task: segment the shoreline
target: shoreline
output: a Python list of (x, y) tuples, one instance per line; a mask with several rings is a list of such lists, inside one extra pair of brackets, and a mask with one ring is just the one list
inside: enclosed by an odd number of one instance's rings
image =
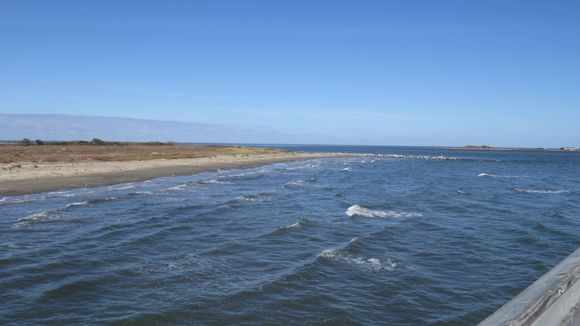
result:
[(326, 154), (318, 153), (303, 153), (290, 152), (286, 153), (259, 154), (253, 155), (228, 155), (187, 159), (173, 159), (138, 161), (97, 162), (23, 164), (18, 168), (0, 172), (0, 196), (12, 196), (23, 195), (74, 188), (91, 187), (141, 181), (161, 177), (190, 175), (224, 169), (246, 168), (276, 163), (293, 162), (311, 159), (345, 157), (353, 157), (357, 155), (330, 153)]

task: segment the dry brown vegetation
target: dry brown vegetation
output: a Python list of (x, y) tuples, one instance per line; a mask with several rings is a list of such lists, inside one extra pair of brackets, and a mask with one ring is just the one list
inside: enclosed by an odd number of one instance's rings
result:
[(0, 145), (0, 163), (11, 163), (30, 162), (34, 163), (51, 162), (109, 161), (119, 161), (165, 159), (173, 159), (207, 157), (219, 155), (239, 155), (262, 154), (280, 152), (279, 150), (264, 148), (258, 148), (231, 146), (208, 146), (179, 144), (129, 143), (118, 143), (104, 146), (69, 144), (55, 144), (38, 146), (10, 145)]

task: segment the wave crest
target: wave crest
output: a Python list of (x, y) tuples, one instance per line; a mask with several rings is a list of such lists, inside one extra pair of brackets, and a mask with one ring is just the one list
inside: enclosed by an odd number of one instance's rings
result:
[(357, 204), (351, 206), (346, 210), (346, 214), (350, 217), (356, 216), (367, 217), (397, 218), (414, 217), (419, 217), (424, 216), (420, 213), (414, 212), (399, 212), (384, 210), (386, 211), (380, 210), (372, 210), (361, 206)]
[(399, 264), (390, 259), (391, 258), (382, 260), (377, 258), (368, 258), (357, 255), (353, 255), (349, 254), (343, 249), (331, 248), (333, 249), (327, 249), (321, 252), (317, 257), (323, 259), (336, 261), (343, 262), (349, 264), (358, 266), (362, 268), (373, 272), (390, 271), (394, 271)]
[(563, 189), (557, 190), (550, 190), (534, 189), (530, 189), (514, 188), (514, 191), (519, 192), (527, 193), (544, 194), (555, 194), (568, 193), (571, 191)]
[(255, 202), (262, 201), (266, 201), (270, 199), (270, 195), (266, 193), (259, 193), (261, 194), (257, 194), (245, 195), (237, 197), (236, 199), (240, 201), (248, 201)]
[(18, 198), (2, 197), (4, 198), (0, 198), (0, 206), (5, 205), (17, 204), (30, 202), (34, 201), (34, 199), (26, 198)]
[(90, 201), (84, 201), (80, 202), (75, 202), (67, 204), (65, 207), (66, 208), (77, 206), (83, 206), (91, 204), (88, 202)]
[(32, 214), (22, 218), (18, 219), (14, 226), (18, 227), (18, 228), (27, 226), (33, 224), (37, 223), (42, 222), (56, 218), (58, 214), (61, 210), (51, 210), (47, 211), (43, 211), (38, 213)]
[(281, 231), (286, 231), (292, 229), (300, 229), (306, 227), (311, 223), (309, 220), (305, 219), (301, 219), (301, 220), (295, 223), (285, 226), (280, 227), (278, 230)]
[(287, 182), (283, 187), (286, 188), (295, 188), (308, 186), (310, 184), (314, 182), (314, 178), (308, 178), (310, 179), (303, 180), (299, 180)]
[(491, 174), (483, 172), (478, 175), (480, 177), (489, 177), (506, 178), (528, 178), (529, 176), (508, 175), (499, 175)]

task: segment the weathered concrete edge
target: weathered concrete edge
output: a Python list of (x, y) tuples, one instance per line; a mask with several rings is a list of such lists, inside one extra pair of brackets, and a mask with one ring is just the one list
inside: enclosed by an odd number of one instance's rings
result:
[(518, 326), (572, 325), (580, 320), (580, 248), (579, 248), (522, 292), (507, 303), (479, 324), (481, 326), (497, 326), (501, 325)]

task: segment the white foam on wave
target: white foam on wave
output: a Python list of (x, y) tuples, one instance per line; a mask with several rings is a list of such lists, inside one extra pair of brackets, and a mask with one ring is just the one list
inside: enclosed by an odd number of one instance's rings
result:
[(212, 179), (208, 180), (203, 180), (199, 182), (202, 184), (227, 184), (230, 182), (221, 181), (217, 179)]
[(292, 181), (285, 184), (286, 187), (302, 187), (308, 184), (307, 181), (303, 180), (299, 180), (295, 181)]
[(357, 204), (351, 206), (346, 210), (346, 214), (350, 217), (356, 216), (367, 217), (395, 218), (418, 217), (424, 216), (420, 213), (414, 212), (399, 212), (384, 210), (372, 210), (361, 206)]
[(303, 180), (299, 180), (287, 182), (284, 186), (285, 187), (303, 187), (307, 186), (313, 182), (314, 180), (314, 178), (309, 178), (311, 179)]
[(298, 229), (302, 228), (307, 227), (310, 222), (306, 219), (301, 219), (297, 222), (286, 226), (279, 227), (278, 230), (285, 231), (283, 230), (294, 229)]
[(79, 206), (84, 206), (89, 204), (89, 202), (87, 201), (83, 201), (81, 202), (76, 202), (70, 203), (65, 206), (66, 208), (70, 207)]
[(236, 207), (237, 206), (232, 203), (228, 203), (224, 204), (217, 206), (218, 209), (232, 209)]
[(555, 194), (568, 193), (571, 191), (563, 189), (557, 190), (550, 190), (534, 189), (530, 189), (514, 188), (514, 191), (519, 192), (529, 193), (542, 194)]
[(346, 167), (341, 170), (343, 171), (347, 171), (348, 172), (352, 171), (352, 168), (350, 167)]
[(5, 205), (16, 204), (34, 201), (34, 199), (28, 198), (16, 198), (4, 197), (0, 199), (0, 206)]
[(318, 257), (331, 259), (336, 257), (341, 253), (341, 249), (333, 248), (329, 249), (327, 249), (318, 254), (317, 258)]
[(93, 200), (74, 202), (67, 204), (63, 207), (45, 211), (29, 215), (25, 217), (18, 219), (14, 225), (17, 227), (21, 227), (36, 223), (54, 219), (58, 217), (64, 213), (68, 209), (74, 207), (84, 206), (96, 203), (103, 202), (116, 201), (122, 198), (115, 196), (109, 196), (111, 197), (92, 199)]
[(196, 184), (201, 185), (222, 184), (229, 184), (230, 182), (223, 181), (218, 179), (207, 179), (209, 180), (204, 180), (189, 182), (191, 183), (182, 184), (165, 189), (168, 191), (180, 191), (191, 187), (195, 185)]
[(258, 171), (254, 172), (250, 172), (235, 174), (229, 175), (224, 177), (229, 178), (243, 178), (251, 176), (254, 176), (261, 173), (261, 171)]
[(240, 196), (236, 198), (237, 200), (246, 201), (256, 202), (261, 201), (265, 201), (270, 199), (270, 196), (265, 194), (257, 194), (253, 195), (246, 195)]
[(178, 191), (186, 189), (188, 186), (188, 184), (182, 184), (180, 185), (174, 186), (166, 189), (166, 190), (171, 191)]
[(56, 211), (43, 211), (38, 213), (37, 213), (18, 219), (16, 223), (14, 225), (17, 227), (24, 227), (35, 223), (42, 222), (47, 220), (54, 219), (56, 216)]
[(481, 173), (477, 176), (482, 177), (489, 177), (506, 178), (528, 178), (529, 176), (508, 175), (498, 175), (486, 173)]
[(295, 170), (299, 170), (312, 168), (316, 168), (320, 166), (320, 162), (316, 162), (318, 163), (310, 163), (305, 165), (297, 166), (286, 167), (284, 170), (290, 171)]
[(142, 195), (152, 195), (153, 193), (153, 191), (138, 191), (133, 194)]
[(128, 185), (121, 187), (110, 187), (109, 186), (108, 191), (114, 191), (127, 190), (136, 188), (136, 185), (132, 184), (128, 184)]
[(75, 193), (71, 193), (70, 191), (56, 191), (54, 192), (50, 192), (45, 195), (48, 197), (72, 197), (76, 195)]
[(327, 249), (321, 252), (318, 256), (319, 258), (337, 261), (346, 263), (358, 266), (362, 268), (373, 272), (390, 271), (394, 271), (399, 264), (390, 259), (386, 259), (382, 260), (377, 258), (366, 258), (361, 256), (348, 254), (342, 249), (333, 248), (331, 249)]
[(304, 227), (304, 223), (303, 223), (299, 221), (299, 222), (294, 223), (289, 225), (280, 227), (279, 230), (296, 229), (302, 228)]

